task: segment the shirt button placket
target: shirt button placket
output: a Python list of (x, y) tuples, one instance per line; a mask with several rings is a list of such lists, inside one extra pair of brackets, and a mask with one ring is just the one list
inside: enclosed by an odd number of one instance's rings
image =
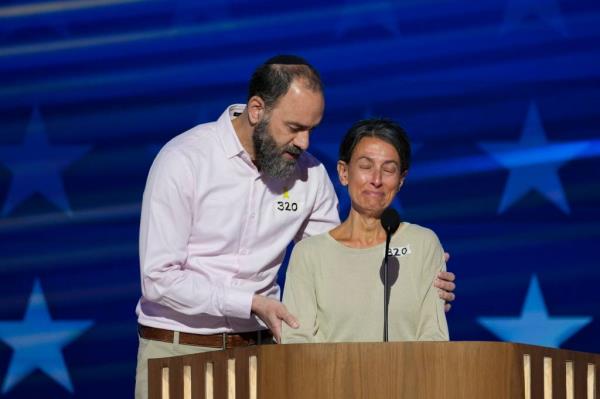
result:
[(252, 232), (248, 230), (252, 230), (252, 223), (254, 222), (255, 214), (253, 210), (254, 208), (254, 178), (250, 184), (248, 195), (248, 204), (247, 215), (245, 226), (240, 239), (240, 249), (239, 253), (242, 255), (247, 255), (249, 252), (249, 242), (248, 238)]

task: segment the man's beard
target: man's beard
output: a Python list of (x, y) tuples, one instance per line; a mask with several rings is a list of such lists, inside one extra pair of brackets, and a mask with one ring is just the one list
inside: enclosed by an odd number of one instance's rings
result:
[(282, 157), (283, 153), (287, 152), (291, 154), (298, 155), (302, 153), (301, 149), (292, 144), (282, 147), (278, 147), (270, 132), (269, 125), (269, 121), (265, 118), (259, 122), (256, 126), (252, 137), (253, 141), (257, 165), (259, 166), (262, 173), (268, 176), (279, 179), (285, 179), (291, 176), (295, 169), (297, 161), (294, 159), (289, 160)]

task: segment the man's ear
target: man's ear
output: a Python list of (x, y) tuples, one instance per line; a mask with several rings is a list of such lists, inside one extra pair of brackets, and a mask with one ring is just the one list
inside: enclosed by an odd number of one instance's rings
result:
[(345, 162), (340, 160), (337, 162), (337, 166), (338, 176), (341, 184), (344, 186), (348, 185), (348, 164)]
[(247, 104), (247, 110), (249, 122), (253, 126), (259, 123), (263, 119), (265, 112), (265, 105), (264, 101), (261, 97), (257, 96), (252, 96), (249, 100)]

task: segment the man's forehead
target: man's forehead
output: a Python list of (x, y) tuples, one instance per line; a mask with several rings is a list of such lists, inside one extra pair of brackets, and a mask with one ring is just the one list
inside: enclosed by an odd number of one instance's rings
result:
[(323, 93), (321, 88), (314, 85), (308, 78), (302, 76), (298, 76), (293, 78), (289, 85), (288, 90), (285, 94), (291, 94), (289, 93), (297, 94), (301, 94), (305, 92), (308, 92), (312, 94), (317, 95), (322, 97)]
[(275, 108), (279, 106), (288, 107), (301, 105), (305, 107), (309, 106), (322, 107), (324, 103), (323, 93), (319, 90), (315, 90), (300, 83), (293, 82), (286, 93), (282, 95), (278, 102), (276, 103)]
[(323, 114), (324, 106), (324, 102), (321, 93), (312, 91), (306, 91), (299, 93), (290, 93), (289, 91), (273, 106), (273, 114), (277, 114), (285, 123), (312, 128), (320, 122)]

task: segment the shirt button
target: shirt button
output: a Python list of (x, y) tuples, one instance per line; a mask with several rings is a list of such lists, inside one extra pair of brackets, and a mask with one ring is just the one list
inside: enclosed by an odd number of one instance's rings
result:
[(248, 254), (248, 250), (244, 248), (245, 249), (241, 249), (240, 252), (242, 255), (246, 255)]
[(256, 215), (253, 211), (250, 215), (250, 218), (253, 219), (254, 219)]

